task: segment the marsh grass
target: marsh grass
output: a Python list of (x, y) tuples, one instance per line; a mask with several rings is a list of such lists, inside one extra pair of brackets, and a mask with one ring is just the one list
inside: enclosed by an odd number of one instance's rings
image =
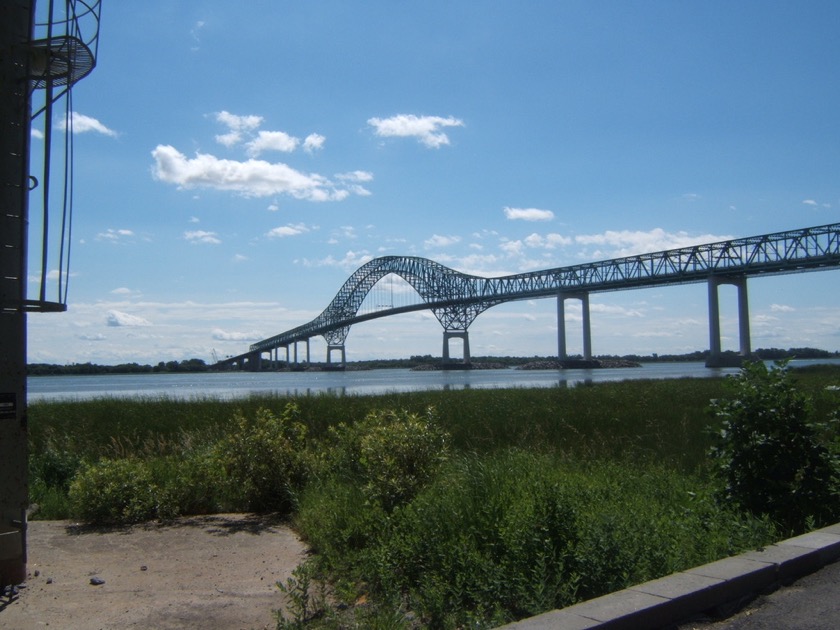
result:
[[(311, 395), (292, 398), (257, 396), (241, 400), (143, 398), (35, 403), (29, 406), (31, 495), (45, 518), (82, 517), (92, 521), (128, 521), (225, 510), (282, 509), (316, 552), (312, 574), (330, 582), (334, 597), (349, 607), (328, 611), (312, 624), (343, 628), (336, 616), (355, 615), (355, 624), (388, 627), (490, 627), (771, 542), (778, 535), (772, 523), (714, 499), (718, 490), (708, 454), (721, 421), (710, 414), (710, 401), (727, 395), (724, 379), (678, 379), (611, 383), (566, 388), (436, 391), (364, 396)], [(822, 368), (794, 373), (797, 388), (812, 398), (815, 413), (835, 417), (840, 403), (840, 369)], [(824, 437), (840, 451), (837, 432)], [(356, 610), (352, 603), (363, 600), (371, 603)]]
[[(610, 383), (587, 386), (526, 389), (496, 389), (392, 393), (379, 396), (339, 396), (324, 394), (297, 397), (255, 396), (239, 400), (196, 398), (188, 400), (160, 397), (125, 399), (109, 398), (75, 401), (35, 402), (29, 405), (31, 499), (40, 506), (42, 518), (69, 517), (66, 497), (69, 484), (83, 464), (105, 459), (176, 459), (188, 466), (191, 459), (207, 462), (214, 447), (237, 430), (237, 417), (254, 418), (261, 409), (280, 415), (292, 399), (298, 408), (297, 417), (313, 443), (321, 443), (335, 426), (352, 425), (377, 410), (400, 410), (419, 415), (434, 407), (437, 425), (446, 431), (453, 452), (488, 453), (515, 448), (585, 460), (656, 461), (688, 473), (706, 468), (711, 439), (706, 429), (711, 420), (707, 411), (710, 400), (725, 394), (722, 379), (677, 379)], [(815, 394), (815, 408), (827, 408), (839, 398), (824, 388), (840, 380), (836, 371), (812, 370), (800, 375), (809, 393)], [(226, 487), (215, 501), (230, 506), (238, 503)], [(158, 465), (176, 477), (182, 476), (173, 466)], [(201, 509), (211, 509), (212, 500)]]

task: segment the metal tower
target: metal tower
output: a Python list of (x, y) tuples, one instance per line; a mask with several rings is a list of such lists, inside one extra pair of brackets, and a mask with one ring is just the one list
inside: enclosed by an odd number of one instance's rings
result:
[[(48, 0), (43, 11), (37, 10), (35, 0), (3, 0), (0, 4), (0, 587), (23, 582), (26, 576), (26, 510), (28, 506), (26, 384), (26, 312), (64, 311), (66, 307), (72, 189), (72, 86), (94, 69), (99, 31), (100, 0)], [(54, 143), (63, 154), (62, 177), (60, 212), (50, 215), (54, 117), (61, 102), (65, 105), (62, 139)], [(37, 118), (44, 124), (38, 140), (44, 142), (41, 168), (30, 171), (32, 121)], [(36, 299), (27, 298), (28, 258), (40, 261), (40, 285)], [(55, 301), (46, 297), (49, 264), (58, 268), (58, 289)], [(31, 221), (40, 234), (34, 249), (30, 251), (28, 239)], [(50, 244), (52, 226), (59, 235), (58, 244)], [(40, 193), (30, 214), (30, 193)], [(57, 260), (50, 260), (50, 252), (58, 248)]]

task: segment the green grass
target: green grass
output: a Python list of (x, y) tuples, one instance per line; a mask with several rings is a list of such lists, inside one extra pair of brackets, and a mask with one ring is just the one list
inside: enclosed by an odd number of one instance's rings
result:
[[(717, 421), (709, 412), (710, 401), (729, 395), (723, 379), (679, 379), (612, 383), (573, 387), (416, 392), (369, 396), (311, 395), (291, 398), (257, 396), (242, 400), (144, 398), (34, 403), (29, 406), (31, 495), (43, 518), (79, 517), (90, 521), (118, 523), (221, 510), (282, 509), (316, 552), (315, 560), (298, 577), (328, 579), (334, 599), (352, 604), (364, 595), (372, 605), (355, 611), (319, 607), (315, 626), (338, 627), (352, 622), (371, 627), (403, 627), (402, 613), (409, 609), (427, 628), (489, 627), (764, 544), (778, 536), (771, 521), (744, 514), (715, 499), (719, 491), (708, 455)], [(794, 381), (812, 399), (817, 416), (828, 417), (840, 407), (840, 369), (824, 367), (795, 372)], [(825, 437), (840, 446), (838, 434)]]

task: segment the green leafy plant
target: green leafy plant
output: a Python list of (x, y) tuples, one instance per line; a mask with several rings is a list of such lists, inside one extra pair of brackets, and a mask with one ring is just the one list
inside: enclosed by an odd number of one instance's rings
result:
[(324, 582), (316, 579), (316, 564), (312, 561), (306, 561), (293, 570), (292, 575), (284, 582), (276, 582), (278, 588), (286, 597), (286, 613), (281, 610), (276, 610), (277, 622), (276, 630), (297, 630), (307, 627), (308, 623), (324, 615), (328, 608), (326, 598)]
[(359, 484), (367, 499), (379, 504), (388, 512), (410, 501), (432, 478), (448, 455), (448, 434), (436, 424), (434, 408), (429, 407), (424, 414), (392, 410), (374, 410), (367, 414), (363, 420), (351, 425), (341, 424), (332, 430), (333, 446), (331, 457), (345, 473), (349, 472)]
[(69, 489), (69, 498), (73, 514), (86, 522), (104, 525), (122, 525), (171, 516), (165, 502), (161, 502), (164, 492), (154, 481), (148, 465), (141, 461), (132, 459), (124, 459), (114, 460), (104, 459), (93, 464), (85, 466), (72, 482)]
[(775, 531), (767, 521), (744, 516), (713, 501), (697, 479), (649, 464), (630, 465), (607, 462), (573, 463), (560, 456), (533, 453), (516, 449), (492, 454), (459, 456), (453, 459), (413, 501), (393, 513), (387, 532), (371, 543), (363, 579), (390, 601), (404, 601), (431, 627), (495, 627), (522, 617), (561, 607), (770, 542)]
[(799, 532), (806, 530), (807, 519), (816, 524), (824, 524), (840, 516), (840, 463), (825, 441), (832, 431), (827, 423), (813, 420), (811, 399), (796, 387), (784, 362), (769, 369), (761, 361), (746, 364), (740, 374), (730, 379), (731, 397), (712, 401), (711, 410), (721, 422), (716, 444), (710, 452), (718, 465), (716, 470), (724, 483), (723, 497), (756, 515), (767, 514), (786, 531)]
[(218, 446), (218, 457), (232, 484), (238, 486), (249, 510), (290, 513), (295, 502), (296, 493), (302, 488), (310, 470), (309, 459), (306, 450), (307, 427), (298, 420), (299, 410), (296, 404), (288, 403), (279, 415), (265, 408), (258, 409), (252, 419), (239, 412), (234, 417), (234, 430), (222, 439)]

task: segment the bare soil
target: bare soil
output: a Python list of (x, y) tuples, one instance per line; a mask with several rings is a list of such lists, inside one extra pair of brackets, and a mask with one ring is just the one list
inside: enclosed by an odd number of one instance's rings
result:
[(132, 628), (226, 630), (276, 628), (275, 610), (284, 607), (284, 597), (275, 584), (286, 580), (308, 551), (296, 534), (275, 517), (260, 515), (221, 514), (180, 519), (167, 525), (154, 524), (107, 530), (86, 528), (67, 521), (35, 521), (28, 523), (28, 580), (12, 599), (0, 599), (0, 627), (14, 630), (53, 628), (65, 630), (84, 630)]

